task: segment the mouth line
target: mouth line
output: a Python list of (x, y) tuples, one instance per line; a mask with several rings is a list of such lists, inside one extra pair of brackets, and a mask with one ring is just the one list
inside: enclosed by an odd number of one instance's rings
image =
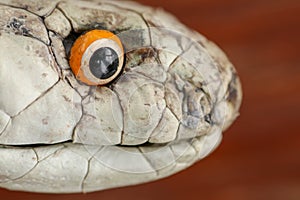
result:
[[(154, 148), (164, 147), (168, 145), (171, 145), (172, 142), (164, 143), (154, 143), (146, 142), (142, 144), (136, 145), (124, 145), (120, 144), (114, 145), (105, 145), (87, 144), (75, 142), (72, 140), (67, 140), (65, 141), (53, 143), (43, 143), (25, 144), (0, 144), (0, 148), (29, 148), (48, 147), (60, 145), (68, 145), (70, 144), (88, 146), (99, 146), (104, 147), (109, 146), (122, 147), (130, 148), (149, 147)], [(176, 143), (181, 141), (179, 140), (180, 141), (175, 141)]]

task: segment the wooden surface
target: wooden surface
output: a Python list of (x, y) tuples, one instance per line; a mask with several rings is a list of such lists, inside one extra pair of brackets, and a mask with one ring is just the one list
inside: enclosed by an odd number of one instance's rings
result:
[(236, 122), (224, 135), (224, 139), (221, 146), (209, 157), (199, 162), (192, 167), (172, 177), (143, 185), (110, 190), (84, 195), (46, 195), (16, 192), (12, 192), (0, 189), (0, 195), (3, 200), (12, 199), (77, 200), (81, 199), (94, 200), (109, 200), (113, 199), (124, 200), (148, 200), (152, 199), (159, 200), (166, 199), (177, 200), (181, 199), (226, 200), (300, 200), (300, 122), (299, 118), (300, 110), (300, 0), (207, 0), (161, 1), (139, 0), (150, 5), (161, 6), (173, 13), (186, 24), (204, 34), (209, 38), (219, 44), (227, 53), (236, 67), (242, 80), (244, 92), (244, 98), (240, 117)]

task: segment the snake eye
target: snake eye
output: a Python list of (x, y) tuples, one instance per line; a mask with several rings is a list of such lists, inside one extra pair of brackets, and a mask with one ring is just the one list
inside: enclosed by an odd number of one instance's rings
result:
[(82, 35), (76, 40), (71, 49), (70, 56), (70, 64), (71, 68), (77, 79), (86, 84), (91, 85), (103, 85), (107, 84), (116, 78), (121, 71), (124, 61), (124, 50), (122, 44), (120, 40), (117, 36), (110, 32), (105, 30), (92, 30)]

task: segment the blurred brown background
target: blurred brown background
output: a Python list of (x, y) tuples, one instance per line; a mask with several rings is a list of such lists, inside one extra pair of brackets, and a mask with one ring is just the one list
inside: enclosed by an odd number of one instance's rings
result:
[(132, 200), (139, 199), (144, 200), (153, 199), (157, 200), (166, 199), (176, 200), (183, 199), (224, 200), (300, 200), (300, 194), (300, 64), (300, 0), (185, 0), (161, 1), (139, 0), (139, 1), (150, 5), (163, 7), (177, 16), (182, 22), (204, 34), (223, 48), (236, 66), (243, 83), (244, 99), (240, 117), (232, 127), (225, 133), (223, 143), (212, 155), (186, 170), (166, 179), (142, 185), (110, 190), (88, 194), (66, 195), (48, 195), (14, 192), (0, 189), (0, 197), (4, 200), (12, 199), (77, 200), (81, 199), (94, 200)]

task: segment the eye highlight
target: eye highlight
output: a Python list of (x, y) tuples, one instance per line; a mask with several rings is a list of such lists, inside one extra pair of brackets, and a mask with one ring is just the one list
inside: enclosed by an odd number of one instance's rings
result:
[(117, 36), (110, 32), (105, 30), (92, 30), (79, 37), (72, 46), (70, 54), (70, 65), (73, 72), (77, 79), (86, 84), (91, 85), (103, 85), (107, 84), (116, 78), (122, 70), (122, 68), (124, 61), (124, 51), (123, 46), (120, 40)]

